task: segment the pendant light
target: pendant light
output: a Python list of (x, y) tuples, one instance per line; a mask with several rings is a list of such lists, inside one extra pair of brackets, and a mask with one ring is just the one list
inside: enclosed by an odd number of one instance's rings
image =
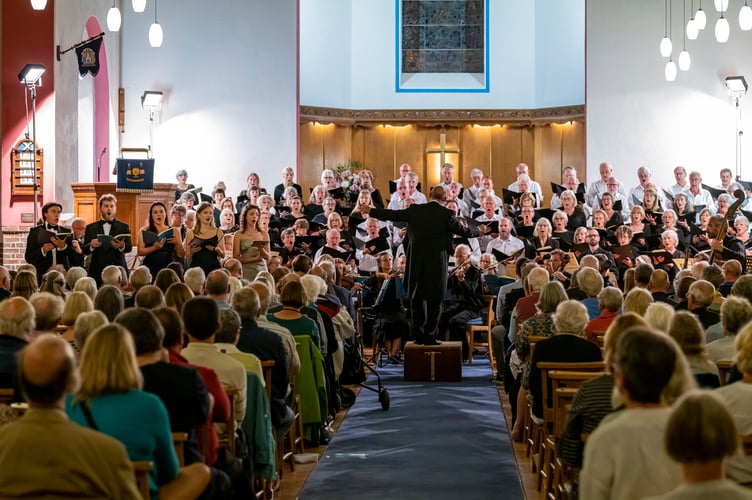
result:
[(720, 19), (716, 22), (715, 29), (715, 36), (718, 43), (725, 43), (729, 40), (730, 28), (728, 21), (724, 16), (722, 11)]
[(154, 23), (150, 26), (149, 33), (149, 40), (150, 46), (156, 48), (161, 47), (163, 40), (163, 31), (161, 26), (157, 20), (157, 0), (155, 0), (154, 4), (155, 8), (155, 12)]
[(31, 0), (31, 5), (34, 11), (35, 10), (44, 10), (46, 6), (47, 2), (47, 0)]
[(741, 8), (739, 14), (739, 24), (741, 29), (745, 31), (752, 30), (752, 8), (748, 4), (746, 0), (744, 4)]
[(115, 0), (113, 0), (113, 5), (109, 10), (107, 16), (106, 21), (109, 32), (116, 32), (120, 30), (122, 20), (120, 11), (116, 4)]
[(689, 20), (686, 25), (685, 32), (686, 37), (691, 40), (697, 39), (699, 32), (696, 21), (694, 15), (694, 11), (693, 0), (691, 0), (691, 6), (690, 15), (692, 16)]
[(675, 81), (677, 74), (677, 67), (671, 58), (670, 58), (665, 67), (664, 73), (666, 80), (670, 82)]
[(700, 0), (699, 7), (698, 11), (695, 14), (695, 24), (698, 30), (703, 30), (706, 26), (706, 15), (702, 8), (702, 0)]
[[(683, 50), (679, 53), (678, 64), (680, 70), (685, 71), (689, 70), (691, 65), (691, 58), (689, 53), (686, 49), (686, 44), (687, 34), (685, 29), (683, 41)], [(683, 19), (686, 18), (686, 0), (683, 0)]]
[(132, 7), (135, 13), (143, 13), (145, 9), (146, 5), (146, 0), (132, 0)]
[(662, 57), (670, 57), (672, 50), (672, 44), (671, 40), (669, 36), (669, 13), (668, 0), (664, 0), (665, 8), (665, 14), (664, 18), (665, 22), (665, 28), (664, 37), (660, 43), (660, 52)]

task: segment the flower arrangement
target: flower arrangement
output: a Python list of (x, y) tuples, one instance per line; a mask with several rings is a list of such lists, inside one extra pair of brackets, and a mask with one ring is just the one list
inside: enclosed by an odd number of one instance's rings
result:
[(338, 165), (334, 170), (335, 180), (344, 190), (349, 190), (353, 192), (358, 192), (360, 188), (360, 182), (361, 184), (359, 173), (362, 167), (360, 162), (354, 160), (350, 160), (342, 164)]

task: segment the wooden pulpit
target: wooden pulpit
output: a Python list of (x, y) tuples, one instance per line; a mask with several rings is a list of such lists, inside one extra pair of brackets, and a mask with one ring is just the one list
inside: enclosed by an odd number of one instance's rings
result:
[(115, 195), (117, 199), (117, 211), (116, 218), (129, 224), (132, 234), (140, 228), (147, 225), (150, 205), (156, 201), (162, 201), (167, 208), (169, 217), (169, 211), (173, 203), (176, 184), (170, 183), (154, 183), (154, 192), (143, 194), (117, 192), (115, 183), (72, 183), (71, 187), (74, 194), (74, 213), (89, 223), (97, 220), (100, 216), (98, 203), (99, 197), (107, 193)]

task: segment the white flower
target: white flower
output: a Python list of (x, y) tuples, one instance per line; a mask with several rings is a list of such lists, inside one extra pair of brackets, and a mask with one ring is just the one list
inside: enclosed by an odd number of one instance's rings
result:
[(341, 187), (346, 189), (347, 188), (350, 186), (350, 182), (346, 180), (345, 180), (341, 182)]

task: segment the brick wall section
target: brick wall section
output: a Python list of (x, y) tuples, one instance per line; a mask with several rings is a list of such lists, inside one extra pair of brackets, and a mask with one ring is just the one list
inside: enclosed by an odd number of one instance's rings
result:
[(0, 263), (11, 271), (15, 271), (21, 264), (25, 263), (24, 254), (26, 247), (26, 242), (30, 227), (24, 226), (4, 226), (0, 228)]

